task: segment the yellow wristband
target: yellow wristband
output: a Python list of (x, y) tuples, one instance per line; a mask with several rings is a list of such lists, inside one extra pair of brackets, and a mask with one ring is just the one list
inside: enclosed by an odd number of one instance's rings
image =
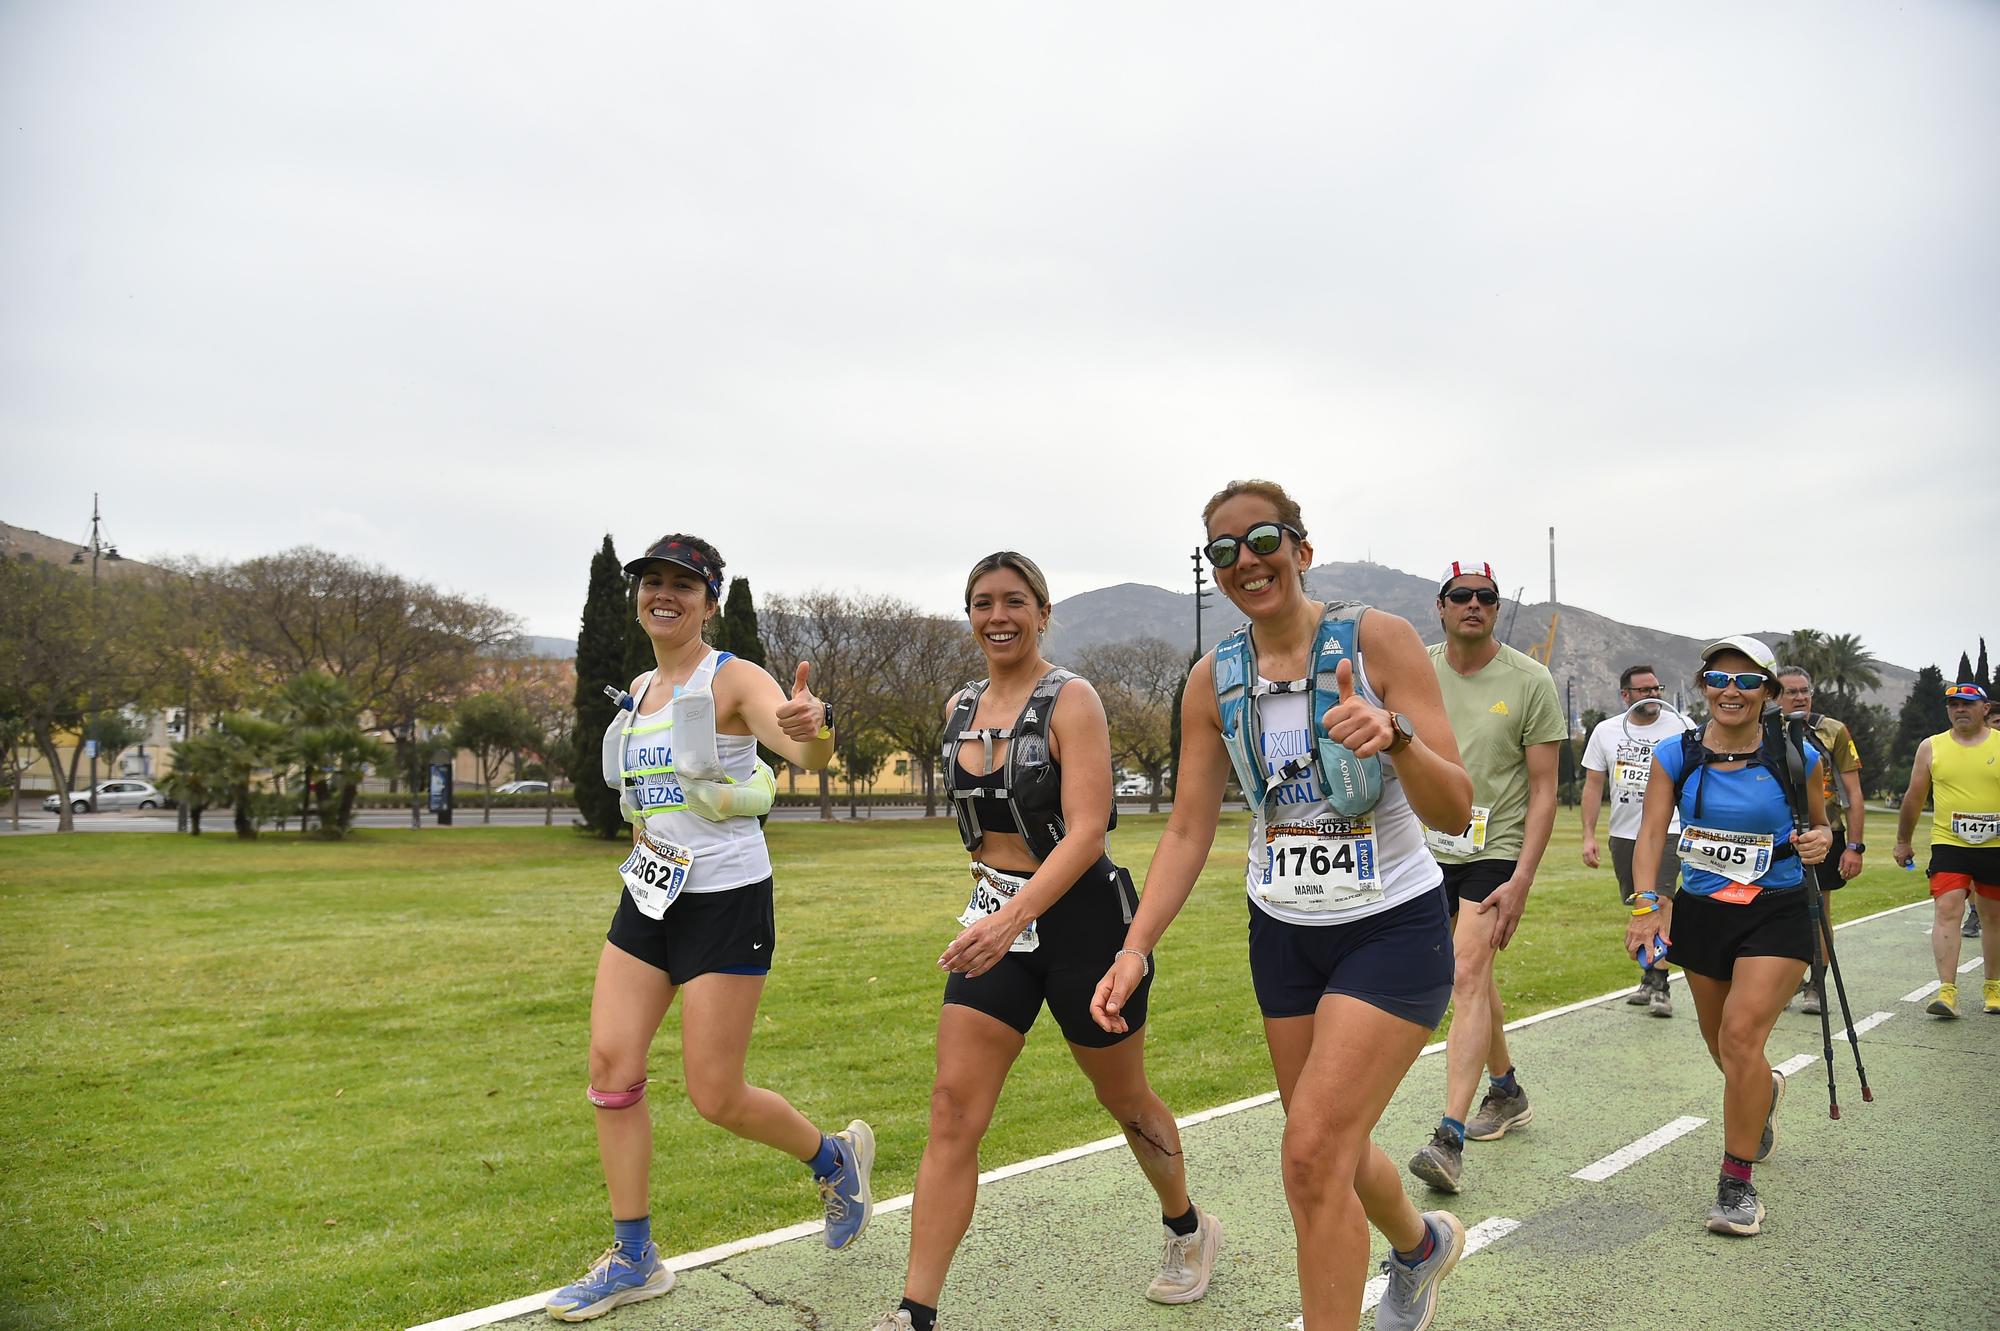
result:
[(1630, 914), (1636, 918), (1659, 912), (1660, 907), (1656, 904), (1645, 909), (1633, 909)]

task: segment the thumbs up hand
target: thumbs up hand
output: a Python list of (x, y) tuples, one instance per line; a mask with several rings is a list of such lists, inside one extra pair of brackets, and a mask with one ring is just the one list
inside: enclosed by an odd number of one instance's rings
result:
[(1367, 704), (1354, 687), (1351, 660), (1343, 659), (1337, 664), (1335, 675), (1338, 703), (1323, 714), (1321, 723), (1329, 738), (1349, 749), (1358, 757), (1367, 757), (1385, 750), (1396, 736), (1388, 711)]
[(809, 681), (810, 663), (801, 661), (797, 667), (789, 699), (777, 709), (776, 718), (780, 727), (789, 738), (802, 743), (812, 743), (820, 738), (820, 732), (826, 728), (827, 705), (811, 692)]

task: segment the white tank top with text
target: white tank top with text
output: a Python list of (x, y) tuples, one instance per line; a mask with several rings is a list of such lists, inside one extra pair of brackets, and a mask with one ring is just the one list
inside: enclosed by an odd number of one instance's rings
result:
[[(1370, 816), (1376, 841), (1377, 871), (1383, 890), (1379, 898), (1344, 909), (1304, 912), (1265, 902), (1255, 894), (1266, 869), (1265, 815), (1261, 808), (1253, 815), (1246, 867), (1246, 889), (1253, 907), (1276, 919), (1300, 925), (1318, 926), (1347, 923), (1389, 910), (1442, 884), (1443, 872), (1425, 844), (1422, 823), (1410, 805), (1390, 758), (1382, 761), (1382, 796)], [(1319, 718), (1309, 716), (1312, 695), (1307, 691), (1264, 695), (1258, 705), (1260, 763), (1267, 775), (1308, 752), (1319, 733)], [(1326, 803), (1315, 765), (1295, 780), (1269, 793), (1267, 808), (1291, 822), (1337, 817)], [(1355, 681), (1361, 697), (1376, 708), (1385, 706), (1369, 685), (1359, 649), (1353, 658)]]

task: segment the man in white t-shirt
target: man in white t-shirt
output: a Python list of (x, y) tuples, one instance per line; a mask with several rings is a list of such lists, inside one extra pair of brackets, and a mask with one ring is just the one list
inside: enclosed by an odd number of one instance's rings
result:
[[(1629, 711), (1608, 717), (1593, 729), (1582, 757), (1585, 774), (1582, 796), (1583, 839), (1581, 856), (1586, 867), (1599, 868), (1598, 817), (1608, 783), (1612, 799), (1609, 831), (1614, 872), (1624, 905), (1631, 907), (1637, 890), (1633, 880), (1634, 849), (1639, 829), (1654, 747), (1661, 742), (1673, 742), (1686, 727), (1682, 719), (1659, 706), (1662, 689), (1655, 671), (1650, 665), (1631, 665), (1621, 673), (1620, 696)], [(1641, 985), (1627, 1001), (1635, 1005), (1649, 1005), (1655, 1016), (1669, 1017), (1673, 1014), (1665, 961), (1641, 971)], [(1680, 864), (1675, 850), (1679, 829), (1676, 813), (1652, 889), (1665, 897), (1674, 893)]]

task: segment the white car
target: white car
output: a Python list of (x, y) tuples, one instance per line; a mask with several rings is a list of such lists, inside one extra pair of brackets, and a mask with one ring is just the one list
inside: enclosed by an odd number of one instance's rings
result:
[(549, 791), (549, 782), (537, 780), (518, 780), (505, 783), (494, 788), (494, 793), (500, 795), (523, 794), (542, 794)]
[(1115, 788), (1115, 795), (1122, 797), (1150, 796), (1152, 787), (1150, 782), (1144, 776), (1129, 776), (1120, 781)]
[[(165, 796), (151, 783), (140, 780), (112, 780), (100, 782), (96, 789), (96, 806), (99, 811), (128, 808), (150, 809), (163, 806), (166, 802)], [(74, 791), (69, 795), (72, 811), (80, 813), (89, 811), (91, 807), (89, 796), (86, 792)], [(51, 793), (43, 802), (44, 811), (60, 812), (61, 798)]]

